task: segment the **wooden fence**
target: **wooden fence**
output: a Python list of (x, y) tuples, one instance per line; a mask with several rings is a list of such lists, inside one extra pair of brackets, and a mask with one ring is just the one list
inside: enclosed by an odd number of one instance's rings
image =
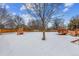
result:
[(18, 30), (14, 29), (0, 29), (1, 34), (2, 33), (11, 32), (16, 32)]

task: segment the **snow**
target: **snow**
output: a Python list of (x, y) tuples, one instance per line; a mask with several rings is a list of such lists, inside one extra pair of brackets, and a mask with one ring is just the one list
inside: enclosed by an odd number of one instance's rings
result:
[(46, 40), (41, 40), (42, 38), (42, 32), (26, 32), (22, 35), (16, 35), (16, 33), (6, 33), (2, 35), (0, 35), (0, 55), (5, 56), (78, 56), (79, 54), (79, 45), (71, 43), (70, 41), (75, 40), (73, 39), (79, 38), (79, 37), (73, 37), (69, 35), (58, 35), (58, 33), (56, 32), (46, 32)]

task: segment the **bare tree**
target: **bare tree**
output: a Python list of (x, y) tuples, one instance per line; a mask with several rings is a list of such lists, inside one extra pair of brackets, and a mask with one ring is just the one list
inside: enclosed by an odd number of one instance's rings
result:
[(33, 20), (30, 21), (29, 19), (28, 26), (31, 30), (34, 30), (35, 28), (35, 21)]
[(11, 17), (13, 17), (13, 19), (14, 23), (15, 21), (16, 26), (23, 26), (25, 23), (22, 17), (15, 15)]
[[(8, 27), (8, 28), (13, 28), (16, 27), (17, 25), (24, 25), (24, 21), (23, 18), (21, 16), (13, 15), (6, 8), (5, 5), (3, 6), (3, 4), (0, 4), (0, 28), (4, 28), (5, 26), (6, 28)], [(3, 7), (2, 7), (3, 6)]]
[(42, 21), (40, 20), (30, 20), (28, 23), (28, 27), (32, 30), (34, 30), (41, 31), (42, 25)]
[(59, 9), (60, 4), (52, 3), (31, 3), (29, 4), (24, 4), (29, 14), (30, 14), (36, 18), (37, 19), (38, 19), (42, 21), (43, 35), (42, 41), (43, 40), (45, 40), (45, 33), (46, 27), (52, 16), (55, 16), (56, 12), (57, 14)]
[(70, 30), (74, 30), (79, 29), (79, 15), (72, 17), (68, 25), (68, 29)]
[(7, 10), (5, 9), (7, 8), (0, 8), (0, 24), (1, 28), (3, 28), (2, 24), (3, 26), (8, 19), (9, 21), (9, 16), (10, 16)]
[(64, 19), (60, 18), (54, 18), (52, 24), (52, 29), (57, 30), (57, 29), (65, 27), (64, 26)]

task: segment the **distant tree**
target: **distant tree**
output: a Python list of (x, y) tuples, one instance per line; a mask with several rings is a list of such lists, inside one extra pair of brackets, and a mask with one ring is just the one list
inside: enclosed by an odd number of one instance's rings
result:
[(7, 10), (5, 9), (7, 8), (0, 8), (0, 28), (4, 28), (4, 24), (9, 18), (9, 14)]
[(5, 9), (7, 8), (0, 8), (0, 28), (7, 28), (11, 29), (12, 28), (16, 28), (17, 25), (24, 25), (24, 21), (22, 17), (16, 15), (12, 15), (11, 12), (10, 14), (8, 10)]
[(57, 30), (57, 29), (65, 27), (64, 26), (64, 19), (60, 18), (54, 18), (52, 24), (52, 29)]
[(74, 18), (73, 16), (68, 25), (68, 29), (72, 30), (79, 29), (79, 16), (75, 16)]
[(28, 26), (31, 30), (34, 30), (35, 28), (35, 21), (33, 20), (30, 21), (29, 19)]
[(41, 20), (32, 20), (28, 22), (28, 25), (30, 29), (35, 30), (39, 30), (40, 31), (42, 27), (42, 23)]
[(14, 21), (17, 27), (21, 27), (25, 25), (24, 19), (22, 17), (15, 15), (13, 17), (13, 21)]
[(45, 35), (46, 27), (52, 16), (55, 16), (56, 12), (57, 14), (59, 9), (60, 4), (52, 3), (31, 3), (29, 4), (24, 4), (26, 8), (26, 9), (28, 12), (30, 14), (36, 18), (37, 19), (41, 20), (42, 22), (43, 33), (43, 37), (42, 40), (45, 40)]
[(0, 5), (0, 28), (9, 28), (9, 29), (13, 28), (11, 29), (16, 28), (17, 25), (21, 25), (24, 26), (24, 21), (22, 17), (18, 15), (19, 16), (15, 15), (11, 15), (13, 14), (11, 13), (6, 9), (5, 5), (1, 4)]

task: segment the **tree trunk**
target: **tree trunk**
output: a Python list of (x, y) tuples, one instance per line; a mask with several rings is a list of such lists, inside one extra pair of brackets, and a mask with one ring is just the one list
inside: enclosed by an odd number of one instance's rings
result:
[(43, 36), (42, 40), (45, 40), (45, 31), (43, 32)]
[(42, 40), (43, 40), (47, 39), (45, 37), (45, 25), (43, 20), (43, 36)]

